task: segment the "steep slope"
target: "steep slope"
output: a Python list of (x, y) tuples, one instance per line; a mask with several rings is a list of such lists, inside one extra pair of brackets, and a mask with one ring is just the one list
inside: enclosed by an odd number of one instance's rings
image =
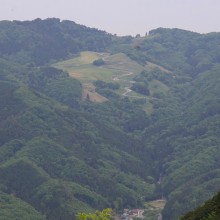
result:
[[(139, 156), (144, 146), (141, 141), (128, 135), (118, 126), (107, 122), (96, 114), (96, 106), (90, 102), (82, 104), (80, 100), (82, 91), (81, 84), (77, 81), (68, 77), (67, 73), (51, 68), (28, 68), (1, 60), (1, 101), (0, 134), (0, 180), (2, 193), (12, 194), (30, 204), (36, 209), (46, 215), (47, 219), (73, 219), (76, 212), (95, 209), (101, 209), (108, 206), (118, 208), (141, 205), (142, 197), (152, 197), (155, 183), (148, 177), (151, 163), (150, 154), (144, 158), (148, 161), (142, 161)], [(121, 100), (121, 104), (124, 105), (128, 102)], [(100, 111), (104, 116), (104, 112), (100, 107)], [(116, 106), (111, 108), (117, 110)], [(128, 111), (127, 116), (131, 115)]]
[[(155, 58), (159, 57), (158, 62), (162, 65), (166, 63), (172, 70), (175, 75), (174, 81), (170, 85), (169, 96), (154, 101), (153, 105), (155, 110), (152, 115), (154, 121), (153, 125), (146, 129), (145, 139), (149, 146), (155, 153), (158, 163), (158, 174), (161, 183), (158, 191), (161, 195), (166, 196), (168, 201), (163, 214), (163, 218), (169, 220), (174, 219), (202, 203), (219, 190), (219, 144), (220, 104), (219, 97), (220, 69), (218, 57), (215, 51), (216, 44), (220, 39), (218, 34), (199, 35), (194, 33), (186, 33), (179, 30), (166, 30), (160, 29), (153, 32), (153, 36), (148, 40), (164, 48), (171, 55), (162, 57), (163, 52), (158, 50), (158, 56), (153, 49), (151, 53)], [(198, 60), (198, 64), (190, 64), (202, 48), (207, 48), (207, 53), (202, 53), (203, 56)], [(194, 47), (194, 52), (187, 53), (186, 48), (196, 41), (201, 46)], [(179, 43), (172, 46), (168, 44), (176, 36)], [(172, 63), (174, 59), (181, 61), (182, 68), (178, 65), (178, 62)], [(200, 70), (196, 66), (201, 65)], [(190, 40), (186, 35), (189, 34)], [(163, 45), (167, 42), (167, 46)], [(185, 42), (182, 46), (181, 42)]]
[[(218, 94), (220, 94), (219, 85), (219, 54), (216, 48), (220, 39), (217, 33), (203, 35), (176, 29), (171, 30), (167, 29), (158, 29), (151, 32), (149, 36), (141, 40), (137, 49), (132, 47), (133, 42), (132, 39), (125, 39), (124, 45), (120, 49), (120, 44), (116, 51), (121, 50), (134, 59), (142, 62), (144, 56), (147, 61), (147, 64), (142, 72), (134, 78), (134, 81), (144, 83), (150, 89), (153, 96), (150, 101), (154, 109), (151, 118), (152, 122), (147, 126), (143, 126), (142, 129), (146, 129), (143, 137), (148, 148), (152, 150), (152, 154), (155, 161), (153, 170), (153, 174), (160, 184), (158, 184), (157, 192), (158, 196), (165, 196), (168, 200), (163, 213), (163, 219), (176, 219), (182, 214), (203, 202), (219, 190), (219, 159), (219, 138), (220, 108)], [(156, 91), (152, 90), (152, 85), (156, 80), (169, 88), (165, 93), (162, 89)], [(157, 63), (160, 67), (149, 69), (149, 62)], [(135, 127), (134, 120), (129, 127)], [(125, 43), (127, 46), (127, 51), (123, 50)], [(133, 131), (131, 128), (126, 131)]]
[(135, 80), (144, 82), (145, 86), (154, 80), (158, 80), (168, 86), (169, 90), (162, 93), (157, 91), (150, 101), (153, 107), (153, 111), (151, 115), (152, 122), (145, 130), (143, 137), (148, 148), (152, 150), (155, 161), (154, 169), (154, 173), (158, 180), (158, 186), (157, 191), (159, 196), (168, 198), (163, 214), (163, 218), (168, 220), (177, 219), (181, 215), (197, 206), (206, 200), (212, 195), (219, 191), (219, 151), (219, 113), (220, 105), (219, 96), (220, 92), (219, 87), (220, 58), (219, 49), (220, 37), (219, 33), (212, 33), (203, 35), (178, 29), (167, 29), (161, 28), (151, 31), (148, 36), (133, 39), (128, 37), (121, 38), (116, 43), (118, 47), (112, 47), (113, 51), (122, 51), (130, 57), (143, 65), (149, 66), (152, 62), (160, 67), (153, 71), (145, 70)]
[(22, 220), (26, 219), (41, 220), (45, 220), (45, 216), (42, 215), (34, 209), (28, 204), (17, 198), (13, 195), (9, 195), (2, 193), (0, 193), (0, 202), (1, 206), (0, 213), (0, 218), (6, 220), (15, 219)]
[(162, 117), (161, 114), (166, 115), (166, 120), (158, 121), (155, 127), (146, 131), (146, 137), (149, 141), (149, 134), (157, 129), (158, 134), (151, 135), (154, 140), (154, 149), (160, 163), (160, 172), (162, 176), (162, 187), (163, 193), (168, 199), (164, 212), (164, 219), (175, 219), (181, 214), (197, 206), (219, 190), (219, 148), (220, 144), (219, 137), (220, 110), (218, 94), (220, 94), (219, 85), (219, 65), (211, 70), (202, 74), (194, 80), (191, 85), (187, 85), (185, 89), (186, 93), (183, 97), (181, 101), (170, 104), (164, 108), (158, 109), (157, 117)]
[(220, 193), (219, 193), (216, 195), (211, 199), (205, 202), (204, 204), (193, 211), (190, 212), (183, 217), (182, 216), (181, 220), (208, 220), (206, 219), (213, 220), (218, 220), (220, 217)]
[(14, 60), (21, 63), (26, 63), (28, 62), (35, 65), (43, 65), (53, 60), (59, 60), (65, 58), (71, 54), (76, 54), (83, 50), (101, 51), (111, 44), (111, 35), (105, 32), (83, 26), (70, 21), (60, 21), (60, 19), (52, 18), (43, 20), (39, 19), (32, 21), (12, 21), (14, 22), (6, 21), (0, 21), (0, 51), (1, 57), (3, 57)]

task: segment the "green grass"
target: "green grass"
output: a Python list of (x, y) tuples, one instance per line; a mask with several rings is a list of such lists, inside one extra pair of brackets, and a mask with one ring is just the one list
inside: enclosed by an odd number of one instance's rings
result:
[(130, 72), (133, 72), (134, 74), (138, 74), (145, 68), (136, 62), (132, 60), (124, 54), (123, 53), (119, 53), (117, 54), (116, 54), (109, 56), (105, 58), (107, 65), (105, 65), (109, 68), (119, 69), (122, 70)]
[[(120, 53), (119, 54), (109, 55), (106, 53), (98, 53), (86, 51), (81, 53), (79, 57), (73, 58), (65, 61), (59, 62), (53, 65), (55, 67), (69, 72), (70, 76), (76, 77), (83, 83), (87, 83), (92, 82), (95, 80), (102, 80), (108, 82), (113, 82), (113, 76), (121, 76), (130, 72), (134, 73), (133, 75), (128, 77), (124, 76), (122, 80), (132, 80), (133, 77), (141, 72), (145, 68), (134, 61), (133, 61), (124, 54)], [(106, 65), (99, 67), (92, 65), (93, 61), (101, 58), (105, 59)], [(129, 83), (122, 82), (123, 85), (124, 83), (127, 87)]]
[[(116, 70), (120, 71), (133, 72), (136, 74), (140, 73), (144, 68), (144, 67), (127, 57), (125, 54), (121, 53), (110, 55), (106, 53), (100, 53), (85, 51), (87, 52), (81, 52), (79, 57), (74, 58), (54, 64), (53, 66), (57, 68), (62, 69), (69, 71), (73, 71), (85, 69), (89, 68), (102, 69), (107, 69), (113, 72), (113, 74)], [(104, 59), (106, 63), (106, 65), (102, 66), (105, 68), (100, 68), (93, 65), (92, 66), (93, 61), (100, 58)]]
[(69, 72), (71, 76), (78, 78), (82, 83), (86, 83), (95, 81), (96, 80), (102, 80), (107, 82), (112, 81), (113, 81), (112, 78), (114, 74), (115, 73), (111, 70), (104, 68), (98, 68), (90, 64), (91, 65), (87, 64), (89, 65), (79, 67), (74, 69), (74, 72)]
[(93, 62), (95, 60), (103, 57), (108, 54), (104, 54), (106, 55), (97, 53), (95, 52), (85, 51), (80, 53), (80, 56), (73, 58), (59, 63), (57, 64), (61, 64), (63, 66), (69, 66), (70, 68), (76, 66), (84, 65), (85, 64), (89, 64)]
[[(111, 55), (106, 53), (100, 53), (85, 51), (86, 52), (81, 52), (79, 57), (76, 57), (65, 61), (59, 62), (53, 65), (55, 67), (67, 71), (71, 76), (80, 80), (82, 84), (88, 84), (92, 83), (97, 80), (101, 80), (107, 82), (116, 82), (120, 84), (120, 88), (116, 92), (121, 96), (125, 91), (125, 87), (131, 87), (131, 83), (128, 81), (133, 81), (133, 78), (139, 74), (145, 69), (145, 67), (132, 60), (126, 55), (122, 53), (115, 54)], [(161, 82), (157, 80), (152, 80), (149, 84), (149, 88), (153, 96), (156, 93), (161, 93), (166, 94), (169, 89), (166, 85)], [(142, 107), (146, 112), (150, 114), (153, 112), (153, 107), (151, 103), (147, 99), (147, 103)], [(129, 94), (130, 99), (145, 98), (147, 97), (132, 91)], [(105, 61), (105, 65), (99, 67), (94, 65), (93, 66), (93, 61), (101, 58)], [(113, 80), (116, 76), (119, 80)], [(131, 75), (127, 75), (128, 73), (132, 73)]]

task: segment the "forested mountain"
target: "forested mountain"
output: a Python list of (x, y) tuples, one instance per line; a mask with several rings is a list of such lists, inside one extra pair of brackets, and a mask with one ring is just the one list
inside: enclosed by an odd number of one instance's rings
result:
[[(177, 29), (154, 29), (146, 37), (118, 37), (68, 21), (61, 21), (57, 19), (36, 20), (32, 21), (0, 21), (0, 178), (0, 202), (1, 206), (0, 219), (12, 219), (19, 208), (20, 214), (17, 219), (74, 219), (77, 212), (85, 212), (110, 207), (117, 211), (132, 207), (142, 207), (145, 201), (162, 198), (166, 198), (167, 202), (163, 214), (163, 219), (174, 220), (201, 204), (219, 191), (220, 175), (219, 165), (220, 151), (220, 76), (220, 33), (200, 34)], [(105, 81), (93, 81), (96, 92), (105, 97), (104, 102), (93, 102), (89, 96), (83, 98), (88, 81), (84, 76), (83, 80), (70, 77), (75, 75), (63, 70), (55, 68), (56, 62), (71, 59), (77, 58), (81, 52), (90, 50), (104, 57), (100, 65), (94, 65), (97, 61), (88, 65), (84, 61), (80, 64), (74, 61), (70, 69), (75, 72), (85, 68), (87, 74), (104, 73), (111, 70), (114, 74)], [(130, 77), (128, 83), (123, 77)], [(126, 70), (122, 67), (126, 63)], [(118, 57), (123, 58), (122, 62)]]
[(180, 219), (183, 220), (218, 220), (220, 217), (220, 193), (219, 193), (216, 195), (211, 199), (205, 202), (204, 204), (193, 211), (190, 212)]
[[(2, 191), (22, 199), (47, 215), (49, 219), (60, 219), (62, 215), (64, 219), (72, 219), (76, 211), (87, 211), (93, 208), (100, 209), (110, 206), (117, 208), (124, 206), (135, 206), (140, 205), (142, 192), (151, 199), (154, 186), (146, 171), (149, 167), (150, 156), (146, 157), (146, 162), (141, 160), (139, 156), (144, 145), (141, 141), (130, 136), (110, 123), (105, 123), (95, 115), (96, 106), (91, 103), (84, 103), (80, 107), (79, 98), (82, 90), (79, 82), (68, 77), (64, 72), (51, 68), (40, 68), (35, 69), (25, 68), (19, 71), (18, 65), (10, 72), (13, 64), (7, 67), (4, 60), (1, 64), (7, 71), (1, 71), (1, 137), (0, 141), (1, 145), (0, 153), (1, 157), (1, 165), (0, 172)], [(126, 101), (121, 100), (121, 105), (127, 105)], [(21, 80), (15, 78), (18, 73)]]
[(12, 21), (14, 22), (6, 21), (1, 21), (0, 26), (0, 45), (1, 57), (3, 57), (25, 63), (29, 62), (33, 65), (42, 65), (47, 63), (52, 60), (62, 59), (66, 58), (70, 54), (76, 54), (84, 50), (101, 51), (111, 44), (111, 35), (93, 28), (88, 28), (86, 27), (67, 20), (61, 21), (55, 18), (45, 20), (37, 19), (33, 21)]

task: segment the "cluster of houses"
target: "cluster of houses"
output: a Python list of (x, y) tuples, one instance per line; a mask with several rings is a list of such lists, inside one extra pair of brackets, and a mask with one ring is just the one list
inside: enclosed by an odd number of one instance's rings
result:
[(130, 209), (132, 210), (128, 209), (124, 209), (124, 210), (123, 214), (118, 218), (121, 220), (133, 220), (135, 218), (143, 219), (144, 218), (143, 213), (144, 213), (144, 209)]

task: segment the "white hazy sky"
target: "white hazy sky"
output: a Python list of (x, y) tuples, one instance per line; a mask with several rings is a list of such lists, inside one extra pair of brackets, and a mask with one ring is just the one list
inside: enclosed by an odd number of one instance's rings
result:
[(54, 17), (62, 19), (71, 20), (77, 23), (107, 31), (110, 33), (120, 35), (134, 35), (139, 34), (143, 35), (150, 30), (160, 27), (174, 28), (174, 27), (198, 32), (202, 33), (213, 32), (220, 32), (220, 0), (0, 0), (0, 20), (32, 20), (36, 18), (43, 18)]

